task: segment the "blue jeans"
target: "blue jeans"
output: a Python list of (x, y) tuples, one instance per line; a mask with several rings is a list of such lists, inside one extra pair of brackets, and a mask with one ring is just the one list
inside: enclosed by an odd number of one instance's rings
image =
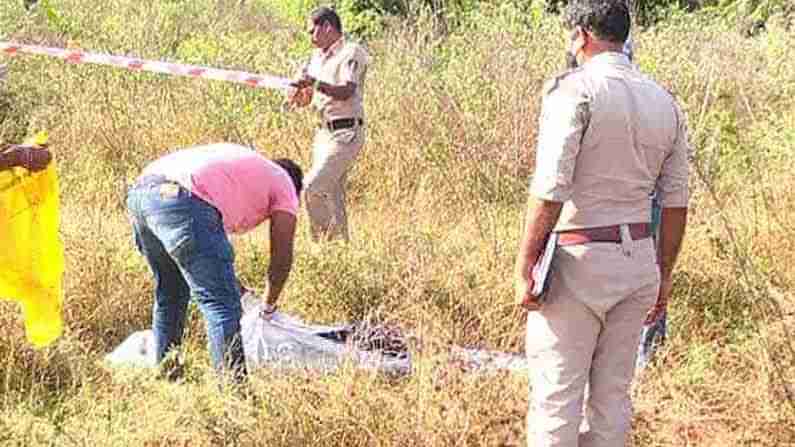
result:
[(153, 328), (156, 344), (156, 358), (159, 363), (168, 352), (181, 345), (189, 298), (194, 297), (206, 321), (211, 360), (216, 370), (222, 372), (228, 368), (240, 380), (246, 373), (240, 326), (241, 312), (241, 299), (234, 270), (234, 253), (223, 227), (222, 218), (218, 210), (186, 189), (161, 177), (146, 177), (128, 191), (127, 203), (138, 249), (148, 261), (156, 282), (155, 299), (153, 310)]

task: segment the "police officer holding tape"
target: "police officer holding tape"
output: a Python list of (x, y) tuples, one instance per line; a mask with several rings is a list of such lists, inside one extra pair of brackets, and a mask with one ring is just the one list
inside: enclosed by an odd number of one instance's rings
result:
[(320, 7), (313, 11), (308, 21), (308, 31), (316, 50), (293, 85), (297, 89), (288, 99), (289, 104), (300, 107), (308, 105), (310, 101), (320, 114), (320, 125), (316, 132), (313, 144), (313, 167), (307, 176), (305, 198), (313, 240), (318, 241), (338, 239), (348, 240), (349, 236), (345, 198), (347, 173), (360, 152), (365, 140), (363, 97), (363, 89), (369, 58), (364, 48), (354, 42), (345, 42), (339, 17), (335, 11), (327, 7)]

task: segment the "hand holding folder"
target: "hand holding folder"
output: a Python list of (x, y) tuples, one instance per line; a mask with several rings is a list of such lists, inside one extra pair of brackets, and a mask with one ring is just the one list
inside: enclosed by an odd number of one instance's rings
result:
[(530, 273), (533, 281), (533, 285), (530, 292), (536, 299), (539, 304), (545, 302), (545, 293), (549, 286), (549, 282), (551, 266), (558, 240), (558, 233), (551, 232), (548, 237), (543, 251), (538, 258)]

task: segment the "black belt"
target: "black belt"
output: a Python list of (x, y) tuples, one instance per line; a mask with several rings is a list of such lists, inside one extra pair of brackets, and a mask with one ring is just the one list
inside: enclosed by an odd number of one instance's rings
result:
[(331, 131), (351, 128), (357, 125), (361, 126), (365, 123), (362, 118), (345, 118), (343, 119), (339, 119), (328, 121), (324, 123), (324, 127)]

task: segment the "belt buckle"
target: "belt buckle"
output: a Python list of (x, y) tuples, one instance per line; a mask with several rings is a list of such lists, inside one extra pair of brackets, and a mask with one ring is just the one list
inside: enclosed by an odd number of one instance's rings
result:
[(352, 121), (348, 118), (340, 118), (329, 121), (329, 127), (332, 132), (338, 130), (353, 127), (348, 125)]
[(357, 125), (361, 125), (364, 121), (360, 118), (337, 118), (329, 121), (325, 121), (325, 128), (332, 132), (341, 129), (355, 128)]

